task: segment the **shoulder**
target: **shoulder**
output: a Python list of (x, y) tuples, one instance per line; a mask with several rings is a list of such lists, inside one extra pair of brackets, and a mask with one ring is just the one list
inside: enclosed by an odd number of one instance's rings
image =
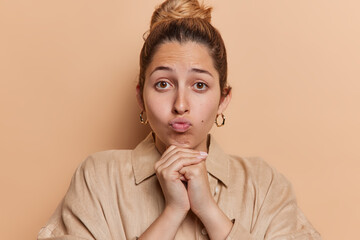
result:
[(131, 159), (131, 155), (133, 150), (107, 150), (105, 151), (97, 152), (90, 155), (82, 162), (80, 166), (84, 169), (91, 169), (95, 168), (97, 169), (106, 168), (115, 164), (121, 165), (129, 161), (130, 163)]
[(89, 179), (99, 179), (99, 178), (103, 179), (108, 178), (112, 176), (120, 174), (128, 170), (132, 170), (131, 162), (132, 150), (108, 150), (94, 153), (88, 156), (79, 166), (76, 171), (75, 176), (80, 174), (82, 178)]
[(244, 175), (245, 181), (252, 184), (255, 188), (259, 188), (268, 189), (268, 187), (276, 185), (278, 187), (282, 188), (286, 187), (287, 188), (291, 188), (290, 182), (285, 178), (283, 174), (279, 173), (279, 172), (260, 157), (242, 157), (231, 155), (229, 155), (230, 175), (238, 175), (241, 171)]
[(247, 172), (249, 174), (253, 176), (257, 176), (259, 173), (269, 175), (271, 175), (274, 170), (271, 166), (260, 157), (244, 157), (233, 155), (229, 155), (229, 165), (235, 168), (240, 168)]

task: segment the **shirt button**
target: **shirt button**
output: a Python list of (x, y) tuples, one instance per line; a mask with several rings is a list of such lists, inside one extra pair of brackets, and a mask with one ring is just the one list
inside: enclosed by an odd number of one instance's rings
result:
[(217, 195), (218, 194), (220, 189), (219, 190), (219, 186), (216, 186), (214, 195)]
[(201, 234), (205, 236), (206, 234), (207, 236), (207, 233), (206, 228), (202, 228), (201, 233)]

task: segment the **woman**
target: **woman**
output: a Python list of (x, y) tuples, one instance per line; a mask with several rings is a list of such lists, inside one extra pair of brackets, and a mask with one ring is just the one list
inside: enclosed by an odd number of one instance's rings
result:
[(319, 235), (297, 207), (295, 198), (290, 185), (286, 179), (259, 159), (247, 159), (230, 156), (224, 153), (208, 133), (215, 122), (218, 127), (225, 124), (224, 112), (231, 99), (231, 89), (227, 84), (227, 63), (225, 46), (219, 33), (210, 23), (212, 9), (201, 6), (196, 0), (168, 0), (156, 9), (153, 15), (149, 34), (146, 39), (140, 55), (140, 75), (137, 90), (137, 98), (141, 108), (140, 121), (145, 124), (149, 124), (153, 132), (133, 150), (114, 150), (94, 154), (81, 164), (74, 176), (67, 194), (46, 226), (40, 231), (38, 239), (215, 239), (320, 239)]

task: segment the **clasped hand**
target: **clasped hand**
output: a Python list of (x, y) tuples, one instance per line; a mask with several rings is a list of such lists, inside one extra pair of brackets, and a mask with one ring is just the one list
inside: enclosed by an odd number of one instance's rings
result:
[(160, 160), (155, 165), (156, 174), (160, 183), (165, 199), (167, 208), (171, 209), (172, 212), (184, 215), (191, 209), (198, 217), (208, 209), (212, 204), (216, 204), (212, 197), (210, 189), (205, 161), (208, 153), (184, 148), (180, 148), (172, 145), (164, 152)]

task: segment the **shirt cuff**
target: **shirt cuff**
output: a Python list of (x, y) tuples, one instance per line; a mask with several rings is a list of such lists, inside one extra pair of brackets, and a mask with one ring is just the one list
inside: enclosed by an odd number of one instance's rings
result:
[(229, 234), (226, 239), (227, 240), (233, 240), (244, 239), (253, 240), (253, 238), (250, 234), (239, 222), (234, 219), (230, 220), (233, 222), (233, 226)]

